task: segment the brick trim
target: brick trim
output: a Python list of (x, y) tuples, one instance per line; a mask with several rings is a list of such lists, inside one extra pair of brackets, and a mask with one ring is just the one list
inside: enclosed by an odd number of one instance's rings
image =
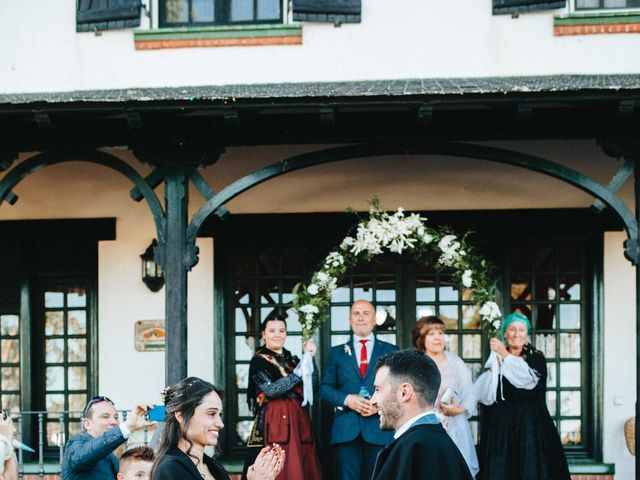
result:
[(281, 36), (259, 37), (214, 38), (154, 40), (135, 40), (135, 50), (147, 50), (162, 49), (185, 48), (212, 47), (245, 46), (289, 45), (302, 45), (302, 35), (298, 36)]
[(585, 24), (581, 25), (554, 25), (554, 36), (573, 35), (609, 34), (626, 33), (640, 33), (640, 23), (606, 23), (608, 24), (589, 25)]

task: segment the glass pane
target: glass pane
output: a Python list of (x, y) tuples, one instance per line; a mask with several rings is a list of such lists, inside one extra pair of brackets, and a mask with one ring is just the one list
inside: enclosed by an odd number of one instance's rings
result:
[(250, 360), (255, 350), (255, 339), (252, 337), (236, 336), (235, 343), (235, 358), (238, 360)]
[(546, 394), (546, 404), (550, 414), (552, 417), (556, 415), (556, 406), (557, 392), (555, 391), (547, 391)]
[(472, 377), (472, 381), (474, 382), (476, 381), (478, 376), (482, 373), (483, 367), (482, 363), (476, 363), (468, 362), (470, 363), (465, 362), (467, 366), (471, 371)]
[(253, 0), (231, 0), (231, 21), (246, 21), (253, 20)]
[(64, 363), (64, 339), (60, 338), (61, 339), (49, 339), (45, 341), (45, 359), (46, 363)]
[(462, 335), (462, 347), (463, 345), (462, 354), (463, 358), (481, 358), (481, 335), (477, 334), (477, 335), (464, 334), (466, 335)]
[(86, 367), (82, 366), (73, 366), (68, 368), (68, 390), (85, 390), (87, 384), (86, 371)]
[(383, 307), (378, 307), (376, 310), (376, 332), (389, 331), (395, 331), (396, 327), (396, 311), (395, 306), (391, 305)]
[(458, 330), (458, 309), (457, 305), (441, 305), (439, 309), (440, 317), (445, 324), (446, 330)]
[(436, 315), (436, 311), (435, 306), (429, 305), (420, 305), (422, 306), (417, 306), (416, 317), (416, 319), (426, 316), (432, 316)]
[(581, 299), (581, 293), (580, 276), (575, 275), (573, 276), (564, 276), (560, 278), (559, 285), (559, 291), (560, 299), (564, 301), (577, 301)]
[(264, 305), (267, 304), (275, 304), (279, 302), (278, 293), (278, 278), (264, 278), (259, 280), (259, 285), (260, 303)]
[(64, 390), (64, 376), (65, 374), (64, 367), (46, 367), (46, 390), (50, 391), (57, 390)]
[(556, 363), (554, 362), (547, 362), (547, 387), (550, 388), (555, 387), (557, 382), (556, 381)]
[(581, 420), (564, 420), (560, 422), (560, 433), (561, 441), (563, 445), (577, 445), (581, 444)]
[(19, 334), (19, 319), (18, 315), (0, 315), (0, 335), (5, 336), (15, 336)]
[(79, 335), (86, 334), (87, 331), (86, 326), (86, 310), (73, 310), (68, 312), (68, 334), (73, 335)]
[(3, 391), (12, 390), (20, 390), (20, 379), (19, 377), (20, 371), (19, 367), (2, 367), (1, 372), (2, 378), (0, 383), (0, 387)]
[(86, 394), (69, 394), (68, 397), (69, 406), (69, 410), (73, 412), (82, 412), (88, 402)]
[(241, 394), (238, 394), (238, 404), (237, 402), (238, 410), (238, 415), (247, 417), (248, 416), (252, 416), (252, 414), (247, 403), (247, 394), (243, 393), (239, 393)]
[(76, 291), (70, 291), (67, 295), (67, 303), (68, 307), (86, 307), (86, 294), (83, 288), (77, 288)]
[(561, 362), (560, 365), (560, 385), (564, 387), (581, 387), (581, 366), (579, 362)]
[(258, 20), (276, 19), (280, 19), (280, 0), (258, 0)]
[(78, 422), (70, 422), (68, 425), (69, 435), (70, 437), (81, 433), (81, 424)]
[(19, 363), (19, 339), (8, 339), (0, 341), (0, 362), (6, 364)]
[(379, 303), (383, 302), (388, 303), (395, 303), (396, 299), (395, 281), (392, 279), (379, 279), (376, 285), (376, 302)]
[(625, 8), (627, 5), (627, 0), (604, 0), (604, 8)]
[(599, 4), (600, 0), (576, 0), (576, 8), (580, 9), (584, 8), (585, 9), (594, 9), (599, 8)]
[(456, 334), (445, 334), (445, 346), (446, 350), (447, 350), (457, 355), (458, 355), (458, 342), (459, 336)]
[(64, 305), (64, 292), (45, 292), (44, 296), (45, 298), (45, 308), (62, 308)]
[(350, 329), (349, 325), (350, 307), (346, 306), (339, 307), (331, 307), (331, 331), (346, 331)]
[(581, 324), (580, 313), (580, 305), (560, 305), (560, 329), (579, 329)]
[(442, 278), (439, 290), (439, 299), (441, 302), (458, 301), (459, 297), (459, 293), (457, 289), (452, 285), (447, 285), (447, 283), (451, 283), (450, 279), (446, 279)]
[(521, 302), (526, 301), (530, 301), (532, 297), (531, 292), (531, 281), (530, 277), (518, 276), (514, 276), (511, 281), (511, 297), (512, 301)]
[(251, 309), (244, 307), (242, 308), (235, 308), (235, 328), (236, 332), (246, 332), (250, 330), (251, 324)]
[(556, 342), (556, 334), (537, 334), (535, 344), (536, 348), (542, 352), (546, 358), (555, 358)]
[(432, 280), (419, 279), (417, 282), (418, 286), (416, 289), (416, 301), (421, 302), (435, 302), (436, 298), (436, 290), (434, 284), (435, 282)]
[(195, 22), (214, 22), (214, 0), (193, 0), (192, 5), (192, 20)]
[(244, 293), (240, 296), (237, 296), (241, 294), (238, 292), (236, 292), (237, 298), (236, 297), (236, 302), (239, 304), (249, 304), (250, 302), (250, 297), (248, 293)]
[(188, 0), (165, 0), (166, 16), (166, 21), (170, 23), (185, 23), (189, 21), (189, 9)]
[(557, 294), (556, 279), (555, 275), (537, 275), (536, 278), (536, 286), (535, 290), (536, 294), (536, 300), (541, 301), (552, 301), (557, 299)]
[(59, 447), (63, 442), (63, 434), (61, 430), (61, 426), (59, 422), (46, 422), (46, 430), (47, 442), (48, 446)]
[(248, 387), (249, 365), (247, 364), (237, 364), (235, 368), (236, 368), (236, 387), (241, 389), (245, 389)]
[[(354, 286), (353, 293), (354, 300), (365, 300), (371, 302), (373, 301), (373, 290), (369, 286), (357, 287)], [(369, 283), (367, 282), (359, 282), (362, 283)]]
[(245, 421), (240, 421), (236, 423), (236, 431), (242, 443), (246, 443), (250, 434), (251, 430), (253, 426), (253, 420), (243, 420)]
[(2, 403), (2, 408), (9, 410), (11, 412), (20, 412), (20, 395), (16, 394), (4, 394), (0, 396)]
[(338, 345), (345, 344), (349, 341), (350, 337), (349, 335), (332, 335), (331, 338), (331, 345), (332, 347)]
[(536, 250), (535, 259), (535, 270), (542, 272), (555, 272), (557, 262), (555, 253), (553, 247), (544, 247)]
[(537, 306), (537, 317), (534, 326), (536, 330), (551, 330), (555, 329), (556, 323), (557, 304), (541, 304)]
[(302, 328), (300, 323), (298, 314), (292, 309), (288, 309), (286, 312), (288, 316), (286, 320), (287, 324), (287, 332), (301, 332)]
[(71, 338), (67, 340), (67, 345), (68, 349), (67, 353), (69, 362), (86, 362), (86, 345), (87, 340), (83, 338)]
[(64, 335), (64, 319), (62, 311), (49, 311), (45, 313), (45, 335), (49, 336), (54, 335)]
[(294, 355), (301, 357), (302, 353), (301, 337), (297, 335), (288, 335), (285, 341), (284, 347), (288, 350)]
[(350, 302), (350, 289), (347, 287), (340, 287), (335, 289), (332, 293), (331, 298), (331, 302), (333, 303), (346, 302)]
[(395, 345), (397, 343), (396, 340), (396, 335), (394, 334), (378, 334), (377, 337), (381, 340)]
[(562, 333), (560, 336), (560, 353), (561, 357), (566, 358), (580, 358), (581, 350), (581, 335), (577, 333)]
[(479, 307), (474, 305), (462, 305), (462, 329), (475, 329), (479, 330), (481, 327), (480, 320)]
[(462, 300), (466, 302), (475, 300), (474, 299), (473, 290), (472, 288), (463, 288), (462, 296)]
[(46, 409), (49, 413), (53, 411), (56, 412), (65, 411), (65, 399), (63, 394), (47, 394), (46, 397)]
[(581, 391), (561, 391), (560, 395), (561, 401), (560, 407), (562, 416), (579, 416), (581, 413)]

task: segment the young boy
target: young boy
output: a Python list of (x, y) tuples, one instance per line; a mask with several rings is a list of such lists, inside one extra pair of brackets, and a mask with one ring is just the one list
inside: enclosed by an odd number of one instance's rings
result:
[(144, 446), (139, 446), (125, 451), (120, 458), (119, 463), (119, 471), (117, 475), (117, 480), (136, 480), (141, 479), (146, 480), (150, 480), (150, 473), (155, 456), (153, 451), (150, 447)]

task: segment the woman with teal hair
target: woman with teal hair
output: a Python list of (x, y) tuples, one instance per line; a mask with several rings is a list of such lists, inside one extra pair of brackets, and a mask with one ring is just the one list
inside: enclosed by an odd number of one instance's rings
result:
[(545, 398), (547, 374), (546, 361), (542, 353), (534, 348), (528, 341), (531, 325), (528, 318), (517, 311), (505, 317), (501, 329), (506, 345), (497, 338), (490, 339), (490, 348), (499, 372), (494, 403), (483, 408), (479, 451), (480, 463), (479, 479), (486, 480), (569, 480), (570, 476), (562, 445), (555, 426), (548, 411)]

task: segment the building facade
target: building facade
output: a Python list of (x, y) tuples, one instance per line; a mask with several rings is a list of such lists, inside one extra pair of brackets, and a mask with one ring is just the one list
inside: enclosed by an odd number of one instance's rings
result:
[[(636, 282), (632, 243), (636, 193), (633, 174), (640, 152), (640, 59), (634, 53), (639, 47), (640, 4), (633, 0), (510, 1), (453, 2), (436, 6), (411, 0), (400, 6), (383, 1), (151, 0), (147, 3), (79, 0), (75, 7), (44, 2), (5, 2), (0, 17), (0, 278), (0, 404), (14, 411), (78, 412), (92, 395), (107, 394), (122, 409), (135, 401), (156, 402), (166, 382), (184, 373), (210, 379), (227, 390), (222, 455), (231, 467), (241, 456), (252, 417), (246, 406), (248, 362), (259, 339), (259, 323), (277, 307), (290, 305), (295, 284), (307, 280), (327, 252), (340, 242), (358, 220), (347, 208), (364, 211), (375, 196), (385, 209), (421, 212), (430, 223), (469, 233), (478, 250), (496, 266), (497, 297), (505, 311), (521, 310), (533, 320), (532, 343), (546, 354), (549, 370), (547, 402), (575, 474), (597, 472), (633, 479), (635, 464), (625, 445), (624, 424), (636, 412)], [(419, 314), (438, 313), (448, 326), (448, 347), (465, 359), (476, 376), (487, 354), (488, 339), (470, 299), (434, 268), (403, 257), (384, 256), (356, 267), (333, 296), (330, 319), (318, 333), (320, 366), (330, 347), (348, 339), (348, 305), (362, 297), (378, 305), (380, 336), (409, 348), (411, 326)], [(55, 460), (58, 445), (79, 428), (76, 415), (24, 419), (23, 434), (33, 442), (42, 427), (47, 445), (42, 455)], [(167, 276), (165, 288), (153, 293), (142, 281), (140, 256), (155, 237)], [(167, 350), (144, 348), (145, 340), (166, 319)], [(319, 439), (326, 439), (330, 412), (317, 403), (312, 412)], [(288, 348), (299, 354), (300, 325), (290, 310)]]

